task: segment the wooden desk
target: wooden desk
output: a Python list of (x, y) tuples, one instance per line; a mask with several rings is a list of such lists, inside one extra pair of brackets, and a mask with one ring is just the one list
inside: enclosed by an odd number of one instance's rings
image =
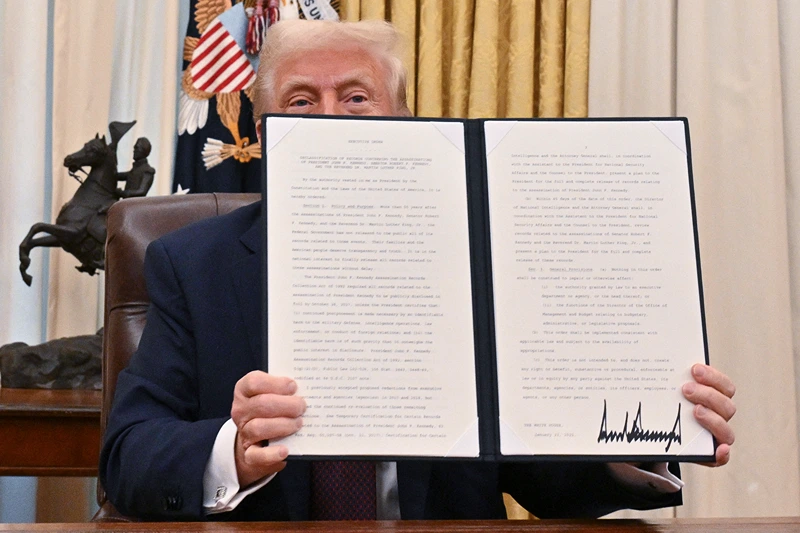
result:
[(39, 476), (96, 476), (99, 456), (101, 391), (18, 389), (0, 388), (0, 475)]
[(481, 533), (554, 533), (558, 532), (581, 533), (743, 533), (784, 533), (800, 531), (800, 518), (767, 518), (763, 519), (688, 519), (649, 521), (631, 520), (607, 520), (587, 521), (583, 520), (499, 521), (360, 522), (232, 523), (162, 523), (16, 524), (0, 524), (0, 532), (52, 532), (77, 533), (101, 532), (172, 533), (249, 533), (262, 532), (311, 533), (331, 532), (338, 533), (352, 532), (359, 533), (454, 533), (458, 532)]

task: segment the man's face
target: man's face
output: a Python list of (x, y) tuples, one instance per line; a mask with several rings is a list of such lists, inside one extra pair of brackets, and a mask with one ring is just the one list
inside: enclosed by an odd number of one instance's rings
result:
[(266, 112), (276, 113), (396, 116), (401, 112), (392, 95), (389, 72), (385, 65), (361, 48), (353, 47), (341, 49), (326, 49), (289, 56), (277, 68), (274, 76), (274, 90)]

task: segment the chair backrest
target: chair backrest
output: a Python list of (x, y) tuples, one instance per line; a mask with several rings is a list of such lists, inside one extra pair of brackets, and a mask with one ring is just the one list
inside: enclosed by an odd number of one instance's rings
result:
[[(137, 198), (128, 199), (115, 203), (108, 212), (105, 269), (105, 299), (103, 349), (103, 398), (101, 414), (101, 434), (105, 432), (107, 420), (113, 400), (118, 373), (125, 368), (138, 345), (145, 322), (146, 313), (149, 303), (143, 272), (144, 256), (148, 244), (165, 234), (202, 219), (227, 213), (261, 199), (259, 194), (210, 193)], [(105, 493), (98, 483), (98, 502), (102, 507), (106, 500)]]

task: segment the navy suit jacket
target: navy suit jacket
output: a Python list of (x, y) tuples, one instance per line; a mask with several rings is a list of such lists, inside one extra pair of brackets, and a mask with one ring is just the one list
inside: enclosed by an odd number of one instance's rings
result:
[[(151, 303), (140, 345), (128, 368), (119, 374), (114, 404), (105, 434), (100, 466), (100, 478), (111, 502), (124, 514), (151, 519), (203, 519), (203, 474), (219, 429), (229, 417), (235, 383), (248, 372), (259, 368), (261, 349), (261, 207), (255, 203), (227, 215), (201, 221), (153, 242), (146, 253), (145, 272)], [(610, 477), (605, 464), (565, 462), (499, 463), (471, 461), (425, 461), (398, 461), (398, 486), (401, 514), (404, 519), (485, 519), (506, 517), (501, 494), (505, 491), (538, 517), (598, 516), (620, 508), (649, 508), (680, 504), (680, 494), (647, 497), (629, 492)], [(309, 464), (291, 460), (285, 470), (259, 491), (247, 497), (233, 512), (208, 516), (213, 520), (304, 520), (309, 518)]]

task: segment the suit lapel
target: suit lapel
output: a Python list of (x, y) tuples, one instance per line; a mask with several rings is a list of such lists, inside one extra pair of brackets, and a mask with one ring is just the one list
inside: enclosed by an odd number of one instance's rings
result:
[(239, 305), (252, 353), (254, 368), (262, 368), (262, 295), (261, 291), (262, 283), (261, 275), (262, 271), (261, 260), (261, 218), (257, 217), (253, 224), (240, 238), (235, 252), (234, 267), (231, 272), (232, 279)]

